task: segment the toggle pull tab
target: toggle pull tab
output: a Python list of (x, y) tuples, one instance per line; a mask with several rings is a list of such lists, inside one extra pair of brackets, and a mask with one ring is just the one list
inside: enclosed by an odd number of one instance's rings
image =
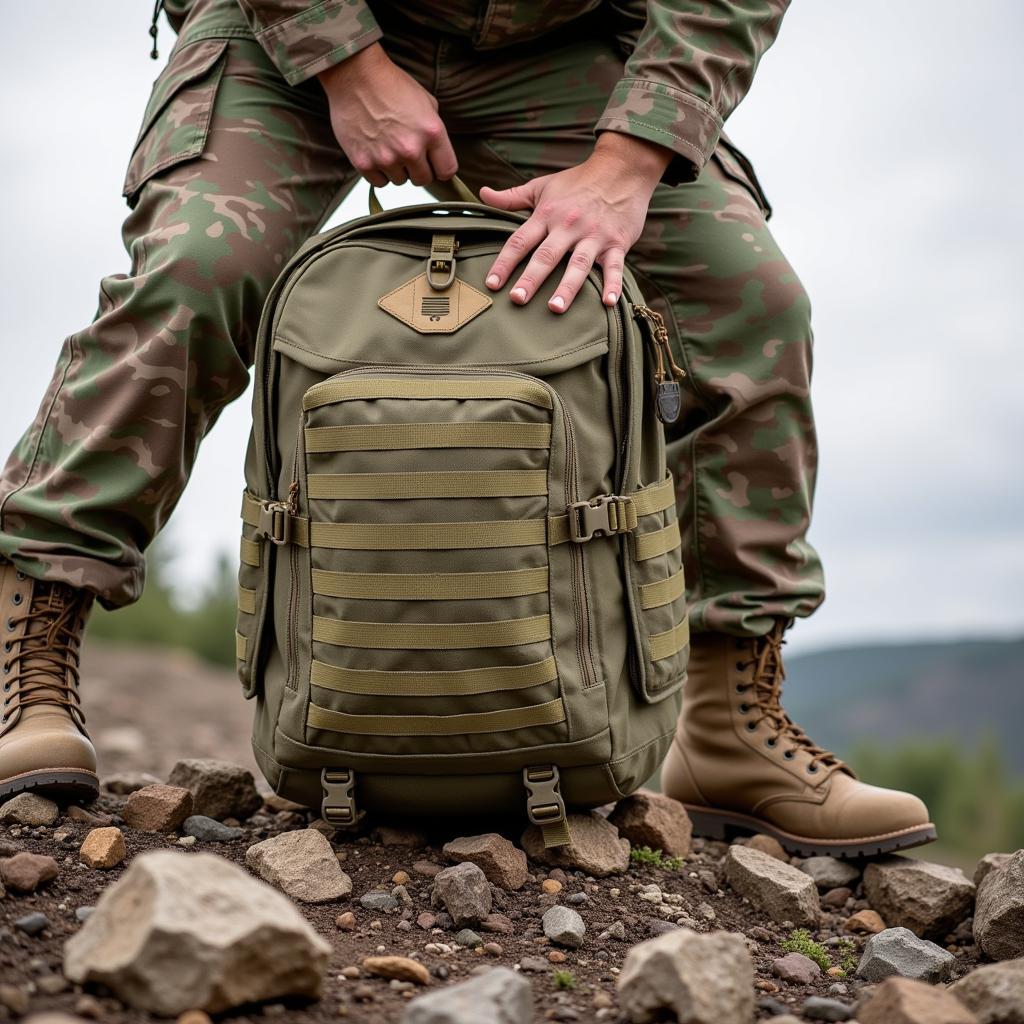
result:
[(648, 324), (656, 363), (654, 376), (657, 415), (662, 422), (668, 424), (676, 422), (681, 414), (682, 402), (681, 382), (686, 376), (685, 372), (675, 361), (671, 348), (667, 329), (660, 313), (644, 305), (635, 305), (634, 312), (637, 316)]
[(164, 6), (165, 0), (156, 0), (150, 26), (148, 32), (152, 40), (152, 48), (150, 54), (151, 59), (156, 60), (159, 58), (159, 54), (157, 45), (158, 39), (158, 20)]
[(427, 261), (426, 279), (431, 288), (436, 291), (443, 291), (450, 287), (455, 278), (456, 259), (455, 254), (458, 250), (459, 246), (453, 234), (436, 234), (432, 236), (430, 254)]

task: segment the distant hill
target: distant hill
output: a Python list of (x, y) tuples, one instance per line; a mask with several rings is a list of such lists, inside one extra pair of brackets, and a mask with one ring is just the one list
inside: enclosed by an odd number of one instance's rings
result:
[(968, 747), (987, 736), (998, 739), (1009, 769), (1024, 778), (1024, 638), (1013, 640), (978, 640), (941, 643), (916, 643), (838, 648), (788, 659), (784, 701), (789, 714), (818, 742), (844, 755), (859, 742), (868, 741), (878, 745), (891, 741), (916, 738), (951, 738)]

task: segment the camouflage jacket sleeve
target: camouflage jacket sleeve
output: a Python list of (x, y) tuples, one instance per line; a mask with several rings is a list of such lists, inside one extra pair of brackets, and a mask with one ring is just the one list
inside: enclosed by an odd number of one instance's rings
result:
[(240, 5), (257, 39), (288, 83), (295, 85), (332, 66), (378, 40), (382, 33), (367, 3), (362, 0), (321, 0), (315, 3), (308, 0), (239, 0)]
[(761, 56), (774, 41), (789, 0), (609, 0), (617, 39), (626, 61), (624, 71), (594, 131), (615, 130), (668, 147), (676, 154), (663, 179), (669, 185), (695, 179), (717, 145), (724, 121), (746, 94)]

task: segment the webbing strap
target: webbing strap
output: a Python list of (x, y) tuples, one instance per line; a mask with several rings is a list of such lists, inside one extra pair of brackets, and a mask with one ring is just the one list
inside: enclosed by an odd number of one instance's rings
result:
[(403, 399), (483, 399), (519, 401), (546, 409), (553, 408), (551, 395), (541, 383), (520, 379), (476, 379), (364, 378), (347, 380), (330, 379), (309, 389), (303, 397), (303, 409), (307, 411), (331, 403), (350, 400), (369, 400), (386, 398)]
[(545, 592), (548, 588), (548, 567), (540, 567), (506, 571), (459, 573), (394, 574), (336, 572), (314, 569), (312, 573), (313, 593), (322, 596), (369, 600), (462, 600), (516, 597)]
[(548, 423), (524, 423), (511, 421), (399, 423), (365, 424), (305, 428), (305, 445), (307, 453), (442, 448), (546, 449), (550, 446), (551, 428)]
[(374, 649), (409, 649), (436, 650), (515, 646), (548, 640), (550, 636), (550, 618), (547, 614), (528, 617), (490, 622), (454, 623), (416, 623), (366, 622), (332, 619), (314, 615), (312, 636), (313, 640), (339, 646)]
[(260, 545), (243, 537), (240, 543), (240, 558), (241, 562), (252, 567), (260, 567)]
[(684, 587), (684, 571), (680, 570), (665, 579), (639, 587), (641, 599), (641, 608), (646, 610), (661, 607), (673, 602), (683, 595)]
[(238, 590), (238, 607), (241, 612), (248, 614), (255, 614), (256, 610), (257, 596), (256, 590), (239, 585)]
[(241, 661), (245, 661), (247, 652), (247, 638), (236, 630), (235, 635), (235, 648), (236, 658)]
[(308, 494), (315, 499), (379, 500), (429, 498), (518, 497), (543, 495), (547, 493), (547, 472), (543, 470), (491, 470), (482, 471), (310, 474), (308, 478)]
[(358, 550), (445, 550), (514, 547), (546, 544), (548, 523), (542, 519), (515, 521), (387, 524), (343, 523), (311, 523), (311, 545), (320, 548)]
[(524, 689), (557, 679), (556, 659), (549, 657), (540, 662), (451, 671), (402, 671), (394, 672), (343, 668), (314, 660), (311, 669), (311, 684), (342, 693), (384, 696), (401, 696), (454, 697)]
[(440, 736), (507, 731), (557, 724), (565, 721), (565, 710), (561, 699), (557, 698), (544, 704), (488, 712), (443, 716), (412, 715), (408, 716), (376, 715), (356, 715), (334, 711), (310, 703), (307, 720), (310, 727), (358, 735), (389, 736)]
[[(624, 496), (632, 507), (631, 522), (626, 524), (629, 530), (634, 528), (631, 524), (633, 518), (661, 512), (675, 504), (674, 483), (670, 475), (662, 483), (644, 488)], [(549, 538), (548, 543), (552, 546), (568, 542), (571, 538), (571, 519), (569, 515), (560, 515), (549, 518)]]
[(636, 557), (639, 562), (668, 552), (680, 546), (681, 542), (678, 520), (673, 520), (669, 525), (659, 530), (636, 536)]
[(664, 632), (651, 635), (649, 641), (651, 658), (656, 661), (673, 656), (689, 643), (690, 636), (689, 619), (685, 619), (673, 628)]

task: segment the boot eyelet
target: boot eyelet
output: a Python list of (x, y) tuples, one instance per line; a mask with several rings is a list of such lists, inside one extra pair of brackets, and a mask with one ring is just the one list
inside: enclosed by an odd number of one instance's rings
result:
[(12, 631), (16, 628), (13, 619), (8, 618), (6, 626), (8, 630)]
[(809, 774), (815, 774), (818, 770), (818, 766), (814, 764), (809, 764), (806, 769)]
[(786, 750), (783, 755), (784, 759), (789, 760), (793, 760), (795, 756), (794, 752), (791, 750)]
[(736, 671), (744, 671), (746, 666), (744, 662), (737, 661), (735, 664)]
[(778, 741), (776, 737), (771, 736), (766, 739), (765, 743), (768, 748), (773, 749), (777, 746)]
[(741, 702), (738, 706), (738, 710), (740, 714), (746, 714), (750, 711), (749, 705), (745, 702)]
[(6, 641), (3, 645), (3, 652), (6, 654), (11, 652), (12, 648), (12, 641)]
[(20, 570), (16, 572), (16, 579), (18, 582), (22, 582), (26, 580), (26, 575)]
[(736, 692), (741, 694), (746, 692), (748, 686), (745, 684), (737, 683), (735, 687)]
[(748, 732), (754, 732), (757, 728), (757, 724), (752, 721), (747, 723), (746, 728)]
[(23, 600), (23, 596), (20, 592), (16, 592), (12, 598), (12, 603), (16, 606), (20, 606)]

